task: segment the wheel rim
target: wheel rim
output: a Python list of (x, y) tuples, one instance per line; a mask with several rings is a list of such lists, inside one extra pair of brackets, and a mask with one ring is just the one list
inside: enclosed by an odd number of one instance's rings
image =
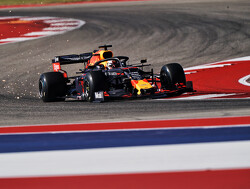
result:
[(85, 95), (87, 100), (91, 99), (90, 98), (89, 90), (90, 90), (89, 86), (89, 82), (87, 81), (85, 81)]
[(40, 80), (39, 83), (39, 97), (42, 98), (43, 96), (43, 85), (44, 85), (42, 80)]

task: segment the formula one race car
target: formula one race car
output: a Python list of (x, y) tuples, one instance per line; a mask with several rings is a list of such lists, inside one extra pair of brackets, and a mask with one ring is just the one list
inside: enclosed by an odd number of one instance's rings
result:
[[(65, 100), (67, 98), (72, 98), (80, 100), (85, 100), (90, 102), (95, 101), (100, 102), (110, 98), (118, 97), (125, 98), (145, 96), (152, 97), (163, 97), (178, 95), (193, 90), (191, 81), (187, 82), (182, 66), (177, 63), (172, 63), (164, 65), (161, 69), (160, 74), (154, 74), (153, 69), (149, 72), (143, 71), (144, 66), (150, 66), (150, 64), (144, 64), (148, 61), (142, 60), (138, 65), (128, 65), (128, 57), (124, 56), (113, 56), (113, 52), (107, 49), (112, 45), (99, 46), (99, 49), (89, 53), (85, 53), (78, 55), (73, 54), (71, 55), (57, 56), (52, 61), (53, 68), (54, 72), (49, 72), (41, 74), (39, 81), (39, 96), (44, 102)], [(76, 72), (79, 76), (69, 77), (68, 76), (67, 72), (61, 69), (61, 65), (70, 64), (74, 64), (77, 63), (84, 63), (84, 69), (80, 69), (80, 72)]]

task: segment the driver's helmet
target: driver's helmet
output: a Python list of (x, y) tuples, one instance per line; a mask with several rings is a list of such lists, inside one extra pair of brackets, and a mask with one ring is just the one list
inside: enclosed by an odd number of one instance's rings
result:
[(115, 60), (110, 60), (106, 62), (108, 63), (106, 65), (107, 69), (110, 69), (119, 67), (119, 63)]
[(112, 69), (114, 66), (113, 62), (115, 62), (113, 60), (109, 60), (108, 62), (107, 60), (107, 67), (108, 69)]

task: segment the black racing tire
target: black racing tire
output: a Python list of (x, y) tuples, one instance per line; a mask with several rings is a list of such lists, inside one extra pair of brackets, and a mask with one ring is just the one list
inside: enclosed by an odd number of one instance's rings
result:
[(182, 84), (186, 85), (186, 79), (184, 71), (181, 65), (177, 63), (171, 63), (164, 65), (161, 69), (160, 76), (161, 86), (163, 89), (170, 90), (175, 90), (176, 88), (176, 84), (179, 83), (184, 83)]
[(84, 83), (84, 93), (85, 97), (88, 102), (91, 102), (95, 100), (95, 92), (101, 91), (105, 91), (106, 87), (106, 78), (104, 73), (100, 70), (101, 71), (92, 71), (88, 73), (87, 74)]
[(63, 77), (62, 73), (58, 72), (49, 72), (41, 74), (39, 81), (39, 97), (45, 102), (61, 101), (65, 100), (66, 91), (67, 87), (65, 78)]

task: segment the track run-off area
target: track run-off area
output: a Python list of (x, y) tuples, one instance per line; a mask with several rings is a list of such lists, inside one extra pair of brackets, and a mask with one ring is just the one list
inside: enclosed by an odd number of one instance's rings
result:
[[(197, 0), (181, 0), (174, 2), (167, 0), (163, 1), (100, 3), (94, 3), (24, 8), (8, 8), (0, 9), (0, 52), (1, 64), (0, 87), (0, 188), (110, 188), (142, 188), (201, 189), (222, 189), (250, 189), (250, 183), (250, 48), (250, 2), (243, 0), (201, 2)], [(156, 72), (166, 63), (179, 62), (184, 68), (188, 82), (192, 80), (195, 92), (183, 94), (180, 96), (156, 99), (147, 98), (126, 100), (116, 100), (103, 103), (89, 103), (69, 100), (65, 102), (45, 103), (37, 98), (39, 74), (52, 70), (50, 61), (54, 56), (66, 54), (77, 54), (91, 51), (103, 44), (112, 44), (115, 55), (128, 55), (132, 63), (147, 58)], [(73, 75), (82, 65), (64, 67)]]

